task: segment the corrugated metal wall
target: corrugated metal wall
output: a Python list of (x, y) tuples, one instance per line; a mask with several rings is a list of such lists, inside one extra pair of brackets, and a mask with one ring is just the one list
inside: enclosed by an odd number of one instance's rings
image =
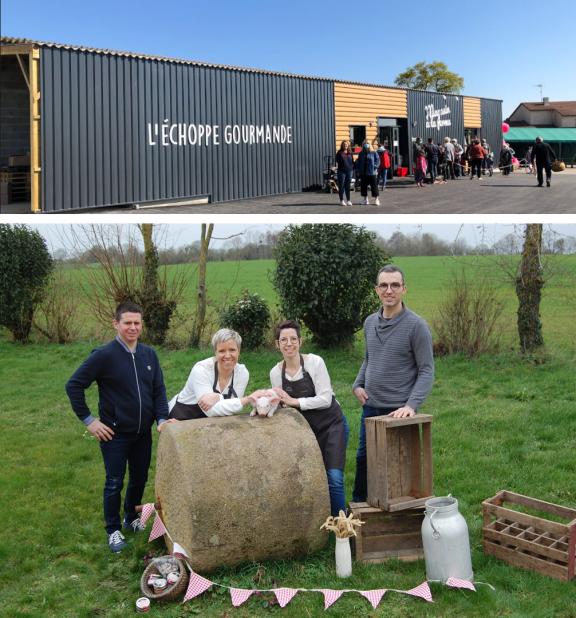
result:
[(498, 100), (481, 99), (481, 118), (482, 122), (481, 137), (486, 138), (488, 143), (494, 152), (494, 162), (497, 167), (503, 138), (502, 129), (502, 102)]
[[(462, 145), (464, 141), (464, 127), (462, 97), (454, 95), (444, 95), (436, 93), (419, 91), (408, 91), (408, 128), (410, 144), (409, 152), (411, 169), (413, 165), (411, 144), (416, 137), (421, 137), (425, 144), (428, 137), (432, 137), (435, 143), (442, 142), (444, 137), (456, 138)], [(450, 109), (449, 113), (443, 113), (446, 108)], [(440, 112), (439, 116), (433, 112)], [(438, 127), (438, 118), (441, 122)], [(429, 106), (434, 107), (432, 111)]]
[[(322, 181), (323, 155), (333, 154), (335, 140), (333, 82), (200, 66), (45, 47), (41, 50), (42, 178), (43, 210), (50, 211), (122, 204), (197, 195), (210, 195), (213, 201), (223, 201), (296, 191)], [(292, 143), (225, 143), (224, 130), (225, 125), (291, 126)], [(188, 132), (180, 139), (180, 126), (170, 131), (174, 125), (216, 125), (220, 128), (219, 145), (190, 145)], [(162, 145), (162, 124), (169, 126)], [(172, 144), (168, 136), (183, 145)]]

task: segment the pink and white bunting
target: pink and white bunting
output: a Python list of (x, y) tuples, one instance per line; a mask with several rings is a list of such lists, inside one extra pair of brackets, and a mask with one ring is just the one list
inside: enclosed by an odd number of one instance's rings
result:
[(423, 583), (416, 587), (412, 589), (405, 592), (410, 595), (419, 597), (429, 602), (433, 602), (431, 592), (427, 582), (423, 582)]
[(189, 556), (185, 549), (182, 546), (175, 542), (173, 542), (173, 547), (172, 554), (174, 557), (182, 559), (189, 558)]
[(234, 588), (230, 588), (231, 599), (234, 607), (238, 607), (244, 603), (245, 601), (249, 599), (254, 592), (254, 590), (240, 589)]
[(456, 578), (451, 577), (446, 581), (446, 585), (450, 587), (457, 588), (463, 588), (471, 590), (476, 592), (476, 589), (473, 583), (467, 580)]
[(214, 583), (204, 578), (193, 571), (190, 574), (190, 578), (187, 590), (184, 597), (183, 602), (185, 602), (201, 594), (213, 585)]
[(322, 589), (321, 591), (324, 596), (324, 609), (327, 609), (341, 597), (344, 591), (340, 590)]
[(149, 542), (150, 542), (168, 533), (158, 513), (156, 515), (152, 528), (149, 538)]
[(361, 591), (360, 590), (360, 594), (369, 601), (372, 605), (374, 609), (376, 609), (385, 593), (388, 590), (384, 589), (377, 589), (379, 590)]
[(145, 526), (147, 522), (151, 515), (155, 512), (155, 508), (154, 503), (148, 503), (143, 505), (140, 517), (140, 519), (142, 526)]
[(281, 608), (285, 607), (292, 599), (298, 591), (298, 589), (288, 588), (279, 588), (277, 589), (272, 589), (276, 597)]

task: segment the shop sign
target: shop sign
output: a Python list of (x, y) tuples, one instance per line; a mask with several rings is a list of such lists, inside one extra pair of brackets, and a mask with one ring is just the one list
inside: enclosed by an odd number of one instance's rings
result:
[(450, 117), (451, 112), (450, 108), (446, 105), (440, 109), (436, 109), (433, 104), (425, 105), (426, 123), (426, 129), (436, 129), (440, 130), (441, 127), (446, 126), (451, 126), (451, 121)]

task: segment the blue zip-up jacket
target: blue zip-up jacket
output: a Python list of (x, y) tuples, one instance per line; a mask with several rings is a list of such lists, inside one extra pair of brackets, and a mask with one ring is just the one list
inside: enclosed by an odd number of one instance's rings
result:
[(367, 151), (363, 148), (361, 152), (360, 152), (356, 161), (355, 168), (358, 174), (368, 176), (377, 175), (380, 160), (377, 152), (371, 151)]
[(98, 385), (99, 399), (98, 409), (101, 422), (120, 433), (143, 433), (149, 431), (155, 419), (158, 423), (168, 419), (168, 408), (165, 387), (162, 373), (156, 353), (151, 347), (138, 343), (134, 354), (119, 340), (115, 339), (102, 347), (95, 349), (79, 368), (74, 373), (66, 385), (66, 390), (73, 409), (80, 420), (87, 424), (92, 421), (93, 417), (86, 403), (85, 391), (95, 380)]

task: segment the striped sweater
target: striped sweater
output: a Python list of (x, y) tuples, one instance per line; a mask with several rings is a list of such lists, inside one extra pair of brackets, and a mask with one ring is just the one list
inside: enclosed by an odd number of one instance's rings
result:
[(401, 407), (406, 405), (416, 410), (422, 404), (432, 388), (434, 376), (434, 366), (431, 333), (425, 320), (404, 306), (401, 313), (390, 319), (383, 318), (382, 309), (367, 317), (364, 324), (365, 348), (365, 358), (352, 388), (363, 387), (368, 395), (367, 405), (375, 407)]

